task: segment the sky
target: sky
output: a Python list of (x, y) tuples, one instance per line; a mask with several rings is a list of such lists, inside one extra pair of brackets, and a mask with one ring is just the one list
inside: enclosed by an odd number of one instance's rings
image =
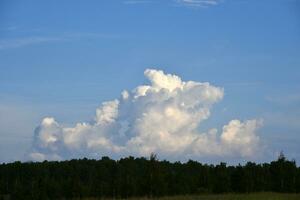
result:
[(70, 0), (37, 1), (0, 0), (0, 162), (12, 162), (18, 160), (59, 160), (84, 157), (97, 158), (107, 155), (116, 158), (129, 155), (146, 156), (155, 151), (160, 159), (185, 161), (191, 159), (211, 163), (225, 161), (234, 164), (247, 161), (266, 162), (276, 159), (281, 150), (287, 157), (300, 162), (300, 2), (296, 0), (103, 0), (76, 1)]

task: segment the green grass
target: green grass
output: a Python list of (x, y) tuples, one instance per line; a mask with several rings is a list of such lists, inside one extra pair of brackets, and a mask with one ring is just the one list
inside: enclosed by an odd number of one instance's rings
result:
[[(271, 193), (253, 193), (249, 194), (230, 194), (210, 195), (204, 195), (190, 196), (192, 195), (184, 196), (164, 197), (158, 198), (155, 200), (300, 200), (300, 194), (291, 194)], [(148, 198), (131, 198), (128, 200), (151, 200)], [(87, 198), (83, 200), (99, 200), (101, 199), (91, 198)]]

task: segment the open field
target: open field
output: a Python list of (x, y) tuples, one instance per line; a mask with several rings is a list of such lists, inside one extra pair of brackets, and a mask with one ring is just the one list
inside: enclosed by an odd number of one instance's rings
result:
[[(271, 193), (252, 193), (250, 194), (228, 194), (208, 195), (199, 195), (195, 196), (191, 195), (185, 196), (163, 197), (159, 198), (155, 198), (153, 199), (164, 200), (299, 200), (300, 198), (300, 194), (291, 194)], [(149, 200), (149, 198), (129, 198), (129, 200)], [(83, 200), (99, 200), (96, 198), (86, 198)]]

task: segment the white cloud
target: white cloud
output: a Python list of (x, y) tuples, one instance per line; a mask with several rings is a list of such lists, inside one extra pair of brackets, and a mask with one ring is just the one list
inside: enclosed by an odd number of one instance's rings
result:
[(48, 117), (44, 119), (36, 130), (33, 146), (30, 156), (33, 160), (52, 159), (66, 159), (74, 157), (98, 157), (102, 155), (117, 157), (128, 155), (141, 156), (147, 156), (152, 152), (158, 153), (162, 158), (191, 158), (196, 159), (209, 156), (246, 157), (254, 155), (259, 148), (259, 138), (256, 133), (261, 124), (260, 120), (249, 120), (242, 122), (238, 120), (233, 120), (223, 127), (221, 134), (214, 128), (204, 133), (197, 131), (203, 121), (210, 117), (210, 108), (224, 97), (223, 89), (210, 84), (191, 81), (183, 82), (179, 76), (164, 73), (160, 70), (146, 69), (144, 74), (151, 84), (137, 87), (130, 92), (123, 91), (120, 98), (102, 103), (96, 111), (96, 116), (92, 123), (79, 123), (72, 127), (63, 127), (52, 118)]
[(250, 156), (254, 154), (256, 152), (254, 152), (258, 147), (259, 141), (259, 137), (255, 134), (257, 129), (258, 128), (262, 125), (262, 121), (260, 120), (248, 120), (243, 123), (238, 120), (231, 120), (228, 125), (223, 126), (223, 131), (221, 137), (221, 141), (224, 146), (230, 148), (230, 151), (240, 151), (241, 156)]

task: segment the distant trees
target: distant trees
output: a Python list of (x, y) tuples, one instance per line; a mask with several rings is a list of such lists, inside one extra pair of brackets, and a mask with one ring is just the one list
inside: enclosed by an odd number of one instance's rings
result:
[(208, 193), (225, 193), (229, 192), (244, 193), (265, 191), (284, 192), (300, 192), (300, 168), (296, 166), (295, 161), (287, 160), (282, 153), (277, 160), (270, 163), (258, 164), (249, 161), (246, 165), (228, 166), (224, 162), (217, 165), (209, 165), (190, 160), (185, 163), (178, 162), (172, 163), (168, 161), (159, 161), (156, 155), (152, 154), (149, 159), (129, 157), (115, 161), (107, 157), (103, 157), (99, 160), (93, 160), (85, 159), (55, 162), (51, 162), (45, 161), (40, 163), (36, 162), (23, 163), (17, 162), (0, 165), (0, 198), (5, 195), (9, 195), (14, 199), (49, 199), (81, 197), (125, 198), (139, 196), (157, 197), (167, 195), (178, 195)]
[[(279, 192), (296, 192), (297, 190), (296, 184), (297, 180), (297, 175), (299, 172), (299, 168), (297, 169), (295, 161), (290, 161), (286, 160), (286, 159), (282, 152), (281, 153), (277, 161), (275, 161), (271, 162), (270, 168), (271, 180), (271, 190)], [(299, 192), (299, 187), (298, 190)]]
[(222, 162), (214, 167), (213, 168), (214, 173), (213, 180), (213, 192), (216, 193), (224, 193), (229, 192), (231, 187), (230, 172), (229, 168), (226, 167), (226, 163), (222, 163)]

